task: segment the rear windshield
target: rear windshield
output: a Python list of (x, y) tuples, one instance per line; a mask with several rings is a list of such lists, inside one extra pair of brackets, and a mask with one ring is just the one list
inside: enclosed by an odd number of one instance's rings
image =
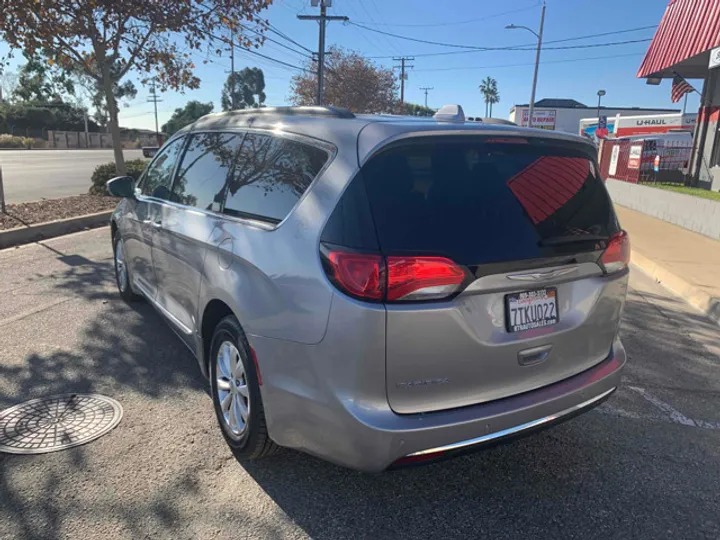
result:
[(471, 265), (554, 256), (568, 253), (568, 247), (577, 252), (597, 250), (597, 241), (558, 242), (559, 238), (576, 235), (609, 236), (619, 229), (604, 183), (597, 176), (593, 159), (582, 147), (543, 140), (514, 142), (510, 139), (473, 138), (452, 142), (440, 140), (416, 142), (388, 149), (370, 160), (362, 171), (381, 249), (386, 253), (432, 254), (446, 256), (461, 264)]

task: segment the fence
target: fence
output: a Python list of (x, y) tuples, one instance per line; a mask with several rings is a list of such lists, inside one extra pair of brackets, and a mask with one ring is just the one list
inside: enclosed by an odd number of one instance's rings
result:
[(86, 148), (112, 148), (112, 140), (109, 133), (85, 132), (61, 131), (48, 131), (48, 137), (49, 147), (63, 149)]
[(600, 156), (600, 170), (603, 178), (612, 178), (631, 183), (660, 182), (683, 183), (691, 151), (692, 139), (665, 139), (608, 139), (603, 141)]

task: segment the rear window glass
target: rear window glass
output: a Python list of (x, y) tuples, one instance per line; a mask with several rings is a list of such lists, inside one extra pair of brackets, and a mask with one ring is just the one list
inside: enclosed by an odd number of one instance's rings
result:
[[(363, 176), (381, 248), (384, 252), (444, 255), (461, 264), (470, 265), (553, 256), (568, 253), (569, 244), (553, 242), (561, 237), (577, 235), (609, 236), (619, 229), (604, 183), (597, 177), (594, 162), (588, 154), (573, 145), (561, 146), (544, 141), (520, 143), (475, 138), (452, 142), (417, 142), (386, 150), (363, 167)], [(598, 248), (593, 242), (571, 243), (573, 251), (591, 251)]]

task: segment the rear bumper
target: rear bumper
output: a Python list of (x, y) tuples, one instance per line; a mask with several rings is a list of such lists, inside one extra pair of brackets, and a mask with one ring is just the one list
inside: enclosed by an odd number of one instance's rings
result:
[[(285, 407), (290, 405), (294, 422), (289, 426), (286, 418), (280, 419), (273, 412), (268, 417), (271, 436), (281, 445), (294, 447), (343, 466), (370, 472), (377, 472), (393, 467), (445, 458), (525, 435), (561, 422), (590, 409), (607, 399), (620, 384), (621, 372), (626, 362), (626, 352), (620, 341), (616, 339), (611, 356), (591, 368), (569, 378), (533, 391), (477, 405), (430, 413), (399, 415), (387, 407), (368, 407), (359, 400), (347, 399), (318, 403), (306, 396), (283, 394)], [(280, 390), (266, 385), (263, 389), (264, 398)], [(314, 420), (310, 423), (303, 422), (309, 416)], [(268, 412), (275, 408), (269, 403)], [(426, 459), (429, 453), (433, 459)]]

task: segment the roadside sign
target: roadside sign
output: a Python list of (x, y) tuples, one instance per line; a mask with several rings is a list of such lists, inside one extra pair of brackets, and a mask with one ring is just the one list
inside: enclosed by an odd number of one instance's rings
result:
[[(535, 128), (550, 130), (555, 130), (556, 110), (552, 109), (535, 109), (533, 112), (533, 118), (532, 127)], [(521, 126), (529, 126), (529, 111), (525, 108), (522, 112)]]
[(613, 147), (611, 157), (609, 168), (609, 176), (614, 177), (617, 171), (617, 167), (619, 156), (620, 146), (617, 142)]
[(639, 169), (641, 164), (642, 157), (643, 145), (641, 144), (639, 145), (631, 145), (630, 149), (628, 161), (628, 169)]
[(711, 50), (709, 60), (709, 69), (720, 67), (720, 47)]

